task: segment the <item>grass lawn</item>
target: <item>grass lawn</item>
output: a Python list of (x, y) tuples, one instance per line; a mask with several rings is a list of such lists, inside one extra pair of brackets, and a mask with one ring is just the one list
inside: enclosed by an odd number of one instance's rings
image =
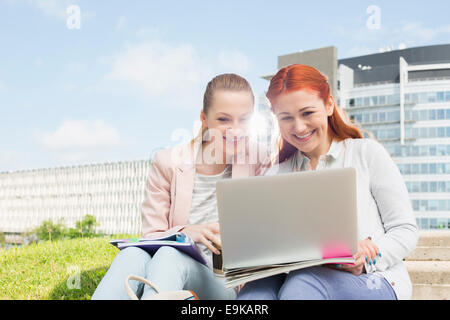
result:
[(108, 243), (113, 237), (102, 237), (98, 238), (84, 238), (54, 241), (48, 241), (37, 244), (14, 248), (8, 250), (0, 249), (0, 299), (22, 299), (73, 300), (81, 300), (90, 299), (96, 287), (106, 272), (119, 250)]

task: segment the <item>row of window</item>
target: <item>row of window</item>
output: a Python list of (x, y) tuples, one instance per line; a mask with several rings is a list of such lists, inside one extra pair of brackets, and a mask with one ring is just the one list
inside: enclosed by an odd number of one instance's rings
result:
[(388, 122), (393, 122), (400, 121), (400, 112), (398, 111), (390, 111), (388, 112), (380, 112), (362, 113), (350, 114), (350, 119), (357, 122), (361, 124), (369, 123)]
[[(353, 98), (347, 99), (346, 103), (346, 107), (368, 107), (373, 106), (394, 105), (400, 103), (400, 94), (394, 94), (392, 95), (380, 95), (374, 96)], [(450, 91), (441, 91), (437, 92), (431, 92), (409, 93), (405, 94), (405, 103), (427, 103), (446, 102), (450, 102)]]
[(442, 102), (446, 102), (450, 101), (450, 91), (439, 91), (437, 92), (429, 92), (411, 93), (405, 94), (405, 102), (408, 103), (429, 103)]
[[(422, 139), (445, 138), (450, 137), (450, 127), (429, 127), (417, 128), (405, 127), (405, 138), (407, 139), (411, 138), (418, 139)], [(375, 138), (380, 140), (389, 139), (400, 139), (400, 128), (387, 128), (385, 129), (375, 129), (369, 130), (374, 136)]]
[(424, 230), (435, 229), (450, 229), (450, 219), (448, 218), (417, 218), (416, 221), (419, 228), (420, 229)]
[(407, 121), (411, 120), (418, 121), (439, 120), (450, 120), (450, 109), (428, 109), (424, 110), (406, 110), (405, 113), (405, 120)]
[[(387, 111), (373, 112), (355, 113), (350, 114), (350, 119), (351, 119), (361, 124), (375, 123), (386, 122), (396, 122), (400, 121), (400, 111), (398, 110), (396, 111)], [(450, 120), (450, 109), (433, 109), (429, 110), (405, 110), (405, 121), (412, 121), (410, 120), (418, 121), (441, 120)]]
[(424, 174), (450, 174), (450, 163), (416, 163), (412, 164), (397, 164), (398, 167), (401, 173), (407, 175)]
[(409, 193), (415, 193), (439, 192), (443, 193), (448, 192), (450, 193), (450, 181), (406, 181), (405, 183)]
[(385, 147), (392, 157), (415, 157), (440, 156), (450, 156), (450, 144), (446, 145), (424, 145), (420, 146), (410, 145), (385, 145)]
[(399, 104), (400, 102), (400, 98), (399, 94), (394, 94), (392, 95), (381, 95), (366, 97), (351, 98), (346, 101), (346, 107), (364, 107), (375, 106), (392, 105)]
[(411, 203), (414, 211), (449, 211), (450, 209), (450, 200), (412, 200)]
[(441, 138), (450, 137), (450, 127), (432, 127), (416, 128), (406, 127), (405, 130), (405, 137), (408, 138)]
[(62, 182), (65, 183), (74, 183), (86, 181), (123, 180), (130, 178), (146, 176), (151, 162), (147, 160), (139, 160), (134, 162), (111, 164), (106, 164), (86, 165), (74, 167), (55, 168), (32, 170), (7, 173), (0, 173), (0, 187), (8, 185), (32, 185), (46, 183), (50, 184)]

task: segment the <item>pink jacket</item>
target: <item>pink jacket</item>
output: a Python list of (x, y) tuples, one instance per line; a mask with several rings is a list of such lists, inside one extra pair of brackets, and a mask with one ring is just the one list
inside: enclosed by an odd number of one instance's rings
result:
[[(196, 153), (192, 145), (188, 144), (158, 151), (154, 156), (146, 184), (145, 189), (145, 198), (143, 202), (141, 210), (142, 222), (141, 232), (143, 237), (163, 236), (166, 234), (181, 230), (188, 222), (190, 211), (194, 180), (195, 168), (193, 160)], [(261, 175), (270, 167), (270, 162), (268, 156), (264, 161), (253, 164), (240, 164), (232, 166), (232, 178), (246, 177), (251, 176)]]

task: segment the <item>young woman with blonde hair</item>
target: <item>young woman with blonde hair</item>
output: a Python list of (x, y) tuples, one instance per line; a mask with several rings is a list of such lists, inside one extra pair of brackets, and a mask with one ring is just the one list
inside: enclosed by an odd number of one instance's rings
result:
[[(203, 106), (200, 116), (202, 123), (201, 133), (188, 144), (158, 151), (154, 156), (145, 188), (145, 199), (142, 206), (142, 237), (162, 236), (174, 232), (181, 231), (187, 234), (199, 245), (208, 261), (212, 261), (212, 252), (219, 253), (221, 246), (215, 194), (215, 183), (220, 179), (251, 176), (260, 174), (266, 169), (261, 160), (269, 157), (248, 154), (257, 149), (249, 147), (248, 128), (254, 105), (254, 97), (249, 83), (243, 78), (234, 74), (223, 74), (217, 76), (208, 83), (204, 96)], [(147, 279), (163, 292), (189, 289), (195, 292), (200, 299), (234, 299), (237, 291), (232, 288), (226, 289), (223, 283), (214, 276), (210, 263), (207, 267), (183, 253), (170, 247), (162, 247), (152, 256), (138, 248), (128, 248), (121, 251), (115, 259), (93, 295), (93, 299), (128, 299), (129, 297), (124, 287), (125, 278), (131, 274)], [(150, 298), (156, 293), (153, 288), (132, 279), (131, 288), (141, 300)]]

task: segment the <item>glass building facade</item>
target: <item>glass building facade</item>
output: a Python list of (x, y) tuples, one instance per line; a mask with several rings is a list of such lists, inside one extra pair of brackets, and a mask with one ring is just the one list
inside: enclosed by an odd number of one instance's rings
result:
[(149, 160), (136, 161), (86, 165), (0, 173), (0, 232), (11, 233), (22, 233), (38, 226), (45, 220), (61, 221), (68, 227), (75, 227), (75, 223), (88, 214), (95, 216), (98, 223), (97, 231), (108, 234), (140, 234), (141, 212), (141, 207), (144, 196), (145, 184), (150, 164)]
[(373, 137), (383, 144), (396, 163), (405, 180), (419, 227), (423, 229), (450, 229), (450, 45), (440, 45), (399, 50), (371, 55), (339, 60), (339, 76), (338, 91), (340, 104), (352, 121), (363, 129), (366, 137)]

